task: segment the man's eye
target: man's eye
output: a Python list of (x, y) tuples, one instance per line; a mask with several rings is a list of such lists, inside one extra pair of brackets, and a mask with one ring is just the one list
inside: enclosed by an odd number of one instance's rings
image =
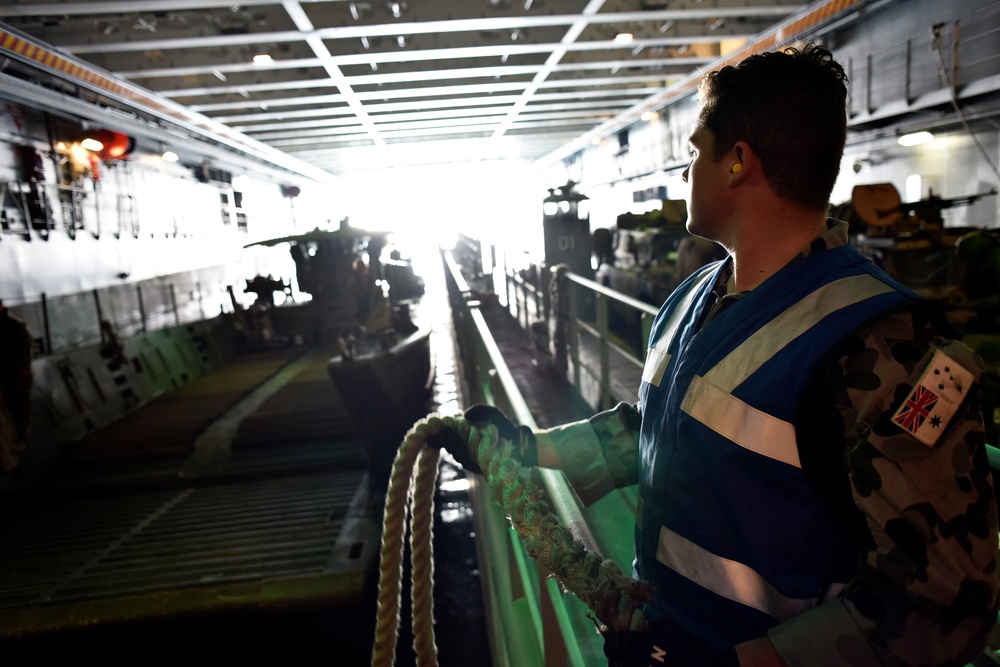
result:
[(693, 158), (696, 157), (696, 150), (692, 148), (690, 149), (689, 150), (689, 157)]

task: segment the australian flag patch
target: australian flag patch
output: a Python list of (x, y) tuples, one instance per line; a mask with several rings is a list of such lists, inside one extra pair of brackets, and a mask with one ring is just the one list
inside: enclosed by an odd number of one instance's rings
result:
[(973, 374), (938, 349), (920, 379), (892, 417), (893, 423), (926, 445), (933, 446), (947, 427), (959, 408), (973, 382)]

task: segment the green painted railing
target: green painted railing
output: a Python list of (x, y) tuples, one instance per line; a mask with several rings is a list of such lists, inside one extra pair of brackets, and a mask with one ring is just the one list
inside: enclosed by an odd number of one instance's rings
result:
[[(587, 616), (588, 611), (578, 599), (561, 591), (555, 581), (530, 558), (500, 509), (489, 496), (484, 484), (473, 484), (472, 493), (476, 500), (480, 561), (490, 627), (494, 667), (523, 667), (559, 665), (583, 667), (604, 662), (603, 643)], [(446, 252), (444, 263), (469, 402), (485, 402), (500, 407), (519, 423), (535, 428), (536, 423), (495, 343), (455, 260)], [(594, 550), (598, 548), (576, 498), (559, 471), (540, 470), (540, 480), (555, 514)]]

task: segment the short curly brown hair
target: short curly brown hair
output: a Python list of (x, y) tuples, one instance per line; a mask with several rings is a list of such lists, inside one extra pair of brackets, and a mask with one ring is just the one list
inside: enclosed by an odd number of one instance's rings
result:
[(760, 158), (763, 173), (771, 187), (779, 196), (810, 208), (825, 210), (838, 175), (846, 138), (847, 75), (827, 49), (814, 45), (808, 45), (801, 50), (792, 48), (754, 55), (738, 63), (707, 74), (702, 81), (700, 91), (702, 102), (700, 124), (714, 133), (716, 161), (738, 141), (746, 141)]

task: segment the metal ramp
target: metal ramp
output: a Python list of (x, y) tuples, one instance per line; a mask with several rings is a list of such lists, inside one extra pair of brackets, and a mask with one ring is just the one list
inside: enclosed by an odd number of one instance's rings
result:
[(91, 461), (187, 454), (193, 445), (195, 437), (212, 422), (301, 353), (301, 349), (288, 348), (242, 356), (230, 365), (206, 374), (183, 386), (157, 398), (110, 424), (89, 434), (69, 447), (62, 461), (71, 465), (81, 461)]
[(356, 604), (363, 587), (368, 563), (378, 543), (362, 519), (366, 497), (361, 471), (331, 472), (270, 480), (191, 487), (169, 491), (34, 505), (11, 513), (3, 519), (10, 539), (0, 553), (0, 568), (6, 573), (0, 586), (0, 637), (10, 638), (92, 624), (150, 619), (202, 611), (222, 612), (304, 604)]
[(201, 615), (216, 619), (234, 612), (358, 605), (378, 548), (380, 499), (370, 497), (366, 461), (348, 415), (325, 372), (328, 354), (320, 349), (250, 356), (158, 398), (122, 421), (93, 433), (29, 493), (5, 499), (0, 511), (5, 531), (0, 554), (0, 639), (30, 639), (92, 626), (103, 627)]

